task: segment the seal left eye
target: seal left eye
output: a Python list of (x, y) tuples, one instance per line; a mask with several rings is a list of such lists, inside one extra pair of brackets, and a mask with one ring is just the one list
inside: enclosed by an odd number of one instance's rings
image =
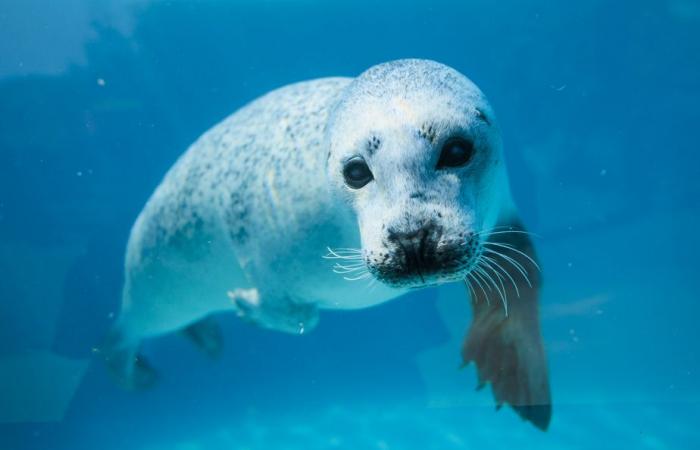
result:
[(353, 189), (359, 189), (363, 187), (373, 179), (373, 175), (364, 160), (360, 158), (350, 160), (346, 163), (343, 169), (343, 173), (346, 184)]

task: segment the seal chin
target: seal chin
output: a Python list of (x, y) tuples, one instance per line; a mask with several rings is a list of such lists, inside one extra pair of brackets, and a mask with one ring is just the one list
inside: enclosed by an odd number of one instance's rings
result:
[(397, 288), (420, 289), (427, 287), (436, 286), (448, 283), (462, 280), (465, 278), (467, 271), (460, 271), (450, 274), (444, 273), (439, 275), (419, 276), (412, 275), (400, 278), (379, 278), (383, 283), (391, 287)]

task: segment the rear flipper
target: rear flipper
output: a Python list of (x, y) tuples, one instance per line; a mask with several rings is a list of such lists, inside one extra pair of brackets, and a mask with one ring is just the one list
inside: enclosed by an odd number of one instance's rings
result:
[(145, 389), (152, 386), (156, 382), (158, 377), (155, 371), (144, 357), (138, 353), (139, 344), (127, 342), (116, 327), (109, 334), (103, 347), (102, 352), (105, 361), (111, 373), (119, 385), (126, 389), (131, 390)]
[(551, 401), (545, 356), (538, 316), (538, 302), (540, 279), (534, 248), (527, 234), (519, 223), (499, 228), (487, 236), (479, 266), (471, 272), (467, 279), (472, 297), (473, 321), (462, 350), (464, 364), (472, 361), (476, 363), (480, 388), (490, 381), (498, 409), (506, 402), (525, 420), (529, 421), (542, 430), (546, 430), (551, 420)]

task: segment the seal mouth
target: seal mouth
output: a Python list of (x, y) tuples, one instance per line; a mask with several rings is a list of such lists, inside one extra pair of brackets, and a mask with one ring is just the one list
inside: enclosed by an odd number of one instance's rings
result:
[(462, 245), (455, 243), (439, 245), (432, 250), (426, 250), (421, 245), (414, 247), (398, 246), (382, 264), (368, 265), (369, 270), (376, 279), (392, 287), (418, 288), (462, 280), (474, 264), (473, 254)]
[(430, 286), (434, 286), (450, 282), (463, 280), (468, 272), (467, 268), (456, 268), (452, 270), (446, 269), (428, 272), (424, 270), (409, 272), (405, 270), (396, 270), (392, 271), (382, 270), (371, 270), (372, 274), (380, 281), (392, 287), (416, 289)]

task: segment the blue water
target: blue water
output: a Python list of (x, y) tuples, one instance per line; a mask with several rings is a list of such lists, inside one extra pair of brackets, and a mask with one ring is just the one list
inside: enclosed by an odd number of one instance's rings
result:
[[(505, 0), (370, 2), (264, 1), (62, 1), (0, 1), (0, 449), (381, 449), (647, 449), (700, 449), (700, 366), (697, 298), (700, 167), (698, 140), (700, 93), (700, 4), (693, 0), (647, 0), (567, 2)], [(459, 370), (459, 345), (470, 319), (462, 286), (420, 291), (377, 307), (353, 312), (324, 312), (317, 330), (300, 338), (254, 328), (231, 316), (220, 316), (227, 345), (219, 361), (209, 361), (180, 336), (172, 335), (148, 342), (144, 351), (160, 373), (160, 383), (146, 392), (124, 392), (113, 383), (99, 357), (99, 346), (119, 307), (124, 249), (131, 224), (167, 169), (198, 135), (245, 103), (271, 89), (299, 80), (338, 75), (354, 76), (374, 64), (403, 57), (429, 58), (448, 64), (473, 79), (488, 96), (500, 120), (514, 195), (526, 224), (535, 233), (546, 279), (541, 312), (554, 400), (554, 414), (550, 430), (543, 434), (505, 408), (495, 413), (488, 388), (477, 392), (473, 366)]]

